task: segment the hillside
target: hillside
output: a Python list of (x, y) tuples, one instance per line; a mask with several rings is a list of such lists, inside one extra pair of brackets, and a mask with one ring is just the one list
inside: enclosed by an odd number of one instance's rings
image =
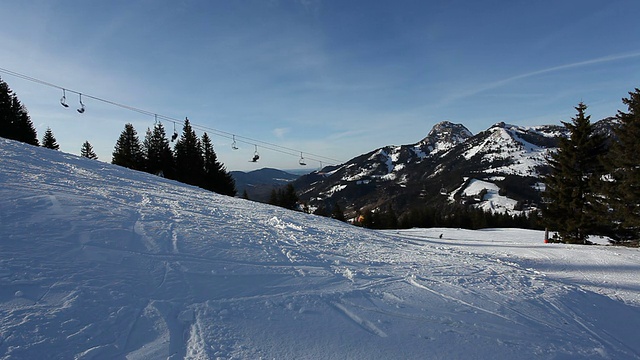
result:
[(268, 202), (272, 190), (283, 187), (288, 183), (298, 178), (299, 176), (280, 170), (269, 168), (265, 168), (247, 172), (239, 171), (232, 171), (230, 172), (235, 181), (237, 193), (239, 197), (246, 191), (252, 201)]
[(473, 358), (545, 359), (640, 359), (637, 330), (640, 326), (640, 253), (637, 249), (543, 243), (541, 231), (490, 229), (472, 232), (454, 229), (419, 229), (381, 232), (359, 228), (328, 219), (219, 195), (165, 179), (92, 160), (0, 139), (0, 359), (303, 359), (450, 359)]
[[(305, 175), (294, 182), (300, 198), (313, 208), (330, 207), (337, 204), (352, 217), (367, 210), (385, 210), (390, 208), (400, 215), (410, 210), (427, 206), (437, 206), (447, 203), (456, 203), (480, 208), (494, 213), (521, 214), (537, 209), (544, 186), (540, 177), (549, 171), (545, 159), (556, 148), (558, 136), (567, 136), (563, 127), (552, 125), (529, 127), (498, 123), (486, 130), (474, 135), (461, 124), (455, 124), (445, 121), (435, 125), (426, 138), (415, 144), (383, 147), (357, 157), (339, 166)], [(596, 123), (596, 129), (609, 134), (614, 120), (609, 118)]]

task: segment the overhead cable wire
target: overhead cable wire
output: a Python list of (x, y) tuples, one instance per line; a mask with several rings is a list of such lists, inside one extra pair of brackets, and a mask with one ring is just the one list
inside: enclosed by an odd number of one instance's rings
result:
[[(300, 154), (305, 154), (307, 159), (322, 163), (327, 160), (336, 164), (344, 163), (343, 161), (336, 159), (295, 149), (260, 140), (248, 137), (202, 125), (191, 122), (191, 127), (210, 132), (214, 135), (225, 138), (232, 139), (237, 142), (258, 146), (265, 149), (296, 157)], [(174, 128), (176, 123), (182, 123), (183, 120), (163, 115), (129, 105), (120, 103), (64, 87), (4, 68), (0, 68), (0, 73), (4, 73), (18, 78), (61, 90), (65, 93), (67, 92), (79, 95), (80, 99), (83, 97), (135, 112), (143, 115), (153, 117), (154, 121), (163, 120), (174, 123)]]

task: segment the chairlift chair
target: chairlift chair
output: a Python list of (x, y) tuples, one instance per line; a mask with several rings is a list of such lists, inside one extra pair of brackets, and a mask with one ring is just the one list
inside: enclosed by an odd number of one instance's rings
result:
[(174, 132), (171, 138), (171, 142), (173, 142), (177, 139), (178, 135), (178, 134), (175, 127), (176, 126), (175, 122), (173, 122)]
[(257, 148), (257, 145), (253, 145), (255, 146), (255, 150), (253, 158), (249, 161), (252, 162), (256, 162), (258, 161), (260, 156), (259, 155)]
[(66, 104), (66, 93), (65, 89), (61, 89), (63, 90), (63, 95), (61, 99), (60, 100), (61, 105), (66, 108), (70, 107), (68, 106), (70, 105)]
[(440, 190), (440, 194), (443, 195), (448, 195), (446, 188), (442, 187)]
[(232, 145), (231, 146), (233, 150), (238, 150), (237, 144), (235, 139), (235, 135), (232, 135), (233, 139)]
[(301, 158), (300, 156), (299, 164), (303, 166), (307, 165), (303, 157), (302, 151), (301, 153)]
[(79, 97), (79, 102), (81, 106), (81, 107), (76, 110), (81, 114), (85, 112), (85, 106), (82, 101), (82, 95), (80, 92)]

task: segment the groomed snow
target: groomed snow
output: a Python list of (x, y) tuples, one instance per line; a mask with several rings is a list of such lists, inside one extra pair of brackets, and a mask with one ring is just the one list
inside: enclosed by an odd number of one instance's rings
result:
[(451, 229), (418, 229), (380, 232), (357, 228), (333, 220), (221, 196), (153, 176), (87, 159), (0, 139), (0, 359), (348, 359), (578, 359), (640, 359), (637, 331), (640, 326), (640, 258), (639, 249), (543, 244), (541, 231), (497, 229), (474, 231)]

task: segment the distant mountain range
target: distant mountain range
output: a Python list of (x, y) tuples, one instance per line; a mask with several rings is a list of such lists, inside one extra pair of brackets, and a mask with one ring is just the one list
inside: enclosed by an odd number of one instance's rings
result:
[[(386, 146), (356, 157), (341, 165), (330, 167), (299, 177), (293, 183), (301, 200), (308, 203), (311, 209), (330, 208), (337, 204), (350, 216), (354, 216), (360, 211), (392, 208), (397, 215), (416, 207), (454, 202), (482, 208), (486, 211), (515, 214), (537, 209), (544, 186), (539, 179), (548, 172), (547, 157), (557, 146), (558, 138), (567, 135), (564, 126), (548, 125), (529, 127), (498, 123), (474, 136), (464, 125), (446, 121), (436, 124), (426, 137), (417, 143), (398, 146)], [(596, 129), (610, 134), (614, 119), (608, 118), (595, 123)]]
[(263, 202), (268, 202), (271, 192), (275, 188), (279, 188), (298, 178), (299, 175), (276, 169), (270, 168), (262, 168), (264, 169), (254, 170), (249, 172), (235, 171), (230, 172), (236, 183), (237, 194), (241, 197), (245, 190), (251, 200)]

